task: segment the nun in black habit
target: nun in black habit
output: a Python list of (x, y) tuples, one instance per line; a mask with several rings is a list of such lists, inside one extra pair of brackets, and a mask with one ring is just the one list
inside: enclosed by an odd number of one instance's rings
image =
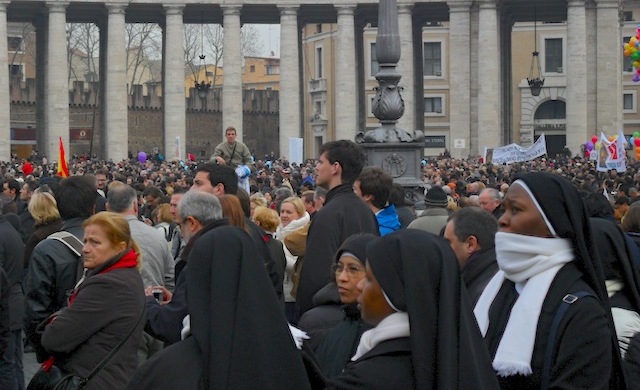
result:
[[(627, 375), (626, 379), (627, 384), (636, 383), (640, 386), (640, 377), (636, 376), (632, 378), (629, 373), (640, 371), (640, 365), (634, 358), (627, 359), (627, 351), (632, 339), (640, 330), (640, 276), (632, 261), (633, 256), (628, 245), (636, 245), (627, 241), (622, 231), (614, 222), (600, 218), (590, 218), (590, 223), (595, 249), (603, 268), (605, 278), (605, 282), (623, 364)], [(628, 367), (633, 364), (636, 367)]]
[(366, 278), (359, 282), (362, 292), (359, 298), (363, 319), (376, 327), (363, 334), (355, 355), (342, 373), (328, 383), (328, 388), (335, 389), (498, 389), (498, 384), (491, 366), (489, 356), (474, 319), (468, 298), (464, 289), (455, 255), (446, 241), (424, 231), (407, 229), (396, 232), (375, 240), (367, 245)]
[(252, 240), (247, 233), (237, 227), (225, 226), (206, 233), (197, 241), (190, 254), (187, 275), (187, 295), (190, 318), (190, 334), (184, 340), (169, 347), (153, 357), (140, 367), (128, 385), (128, 389), (206, 389), (289, 389), (293, 390), (308, 389), (309, 385), (300, 353), (296, 347), (277, 297)]
[[(477, 303), (474, 312), (486, 341), (502, 388), (518, 390), (556, 388), (597, 389), (621, 389), (625, 388), (612, 318), (600, 263), (591, 256), (594, 251), (587, 214), (577, 189), (561, 176), (544, 173), (529, 173), (521, 176), (509, 189), (504, 200), (505, 212), (499, 220), (500, 229), (496, 236), (496, 254), (500, 270), (489, 283)], [(558, 316), (559, 308), (571, 302), (563, 315)], [(557, 326), (552, 325), (556, 316), (560, 319)], [(589, 295), (574, 300), (584, 292)], [(557, 337), (549, 337), (555, 329)], [(545, 359), (550, 369), (544, 369)]]

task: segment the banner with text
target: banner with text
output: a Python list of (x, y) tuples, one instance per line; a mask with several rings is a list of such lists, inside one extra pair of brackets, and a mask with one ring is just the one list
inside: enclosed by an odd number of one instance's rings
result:
[(546, 142), (544, 134), (542, 134), (531, 147), (526, 148), (514, 143), (501, 147), (489, 149), (490, 148), (485, 148), (485, 154), (484, 159), (486, 163), (501, 164), (507, 164), (515, 162), (520, 162), (529, 161), (541, 156), (547, 154)]
[(597, 154), (597, 171), (604, 172), (614, 169), (618, 172), (626, 172), (626, 153), (624, 147), (625, 138), (623, 133), (620, 131), (616, 139), (609, 140), (603, 132), (601, 132), (600, 143), (600, 148)]

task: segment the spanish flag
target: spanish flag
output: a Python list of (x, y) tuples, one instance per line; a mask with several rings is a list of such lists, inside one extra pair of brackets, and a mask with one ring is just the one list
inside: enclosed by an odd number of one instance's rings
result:
[(57, 173), (60, 176), (65, 178), (69, 176), (69, 172), (65, 155), (64, 145), (61, 137), (60, 136), (59, 147), (59, 155)]

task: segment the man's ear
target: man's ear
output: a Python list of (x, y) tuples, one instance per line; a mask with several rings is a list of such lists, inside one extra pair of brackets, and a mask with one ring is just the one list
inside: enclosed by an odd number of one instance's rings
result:
[(468, 254), (471, 254), (479, 250), (480, 248), (478, 241), (476, 236), (471, 235), (467, 238), (466, 243), (466, 249)]

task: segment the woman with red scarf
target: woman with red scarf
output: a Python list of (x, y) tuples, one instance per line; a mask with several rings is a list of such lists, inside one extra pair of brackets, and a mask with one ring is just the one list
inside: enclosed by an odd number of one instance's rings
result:
[(102, 211), (84, 222), (84, 237), (83, 258), (86, 275), (78, 283), (69, 300), (69, 305), (51, 317), (43, 332), (42, 344), (54, 357), (56, 365), (85, 379), (98, 365), (125, 337), (129, 338), (103, 368), (86, 384), (85, 389), (123, 389), (137, 367), (137, 349), (145, 321), (138, 321), (146, 306), (143, 284), (138, 268), (140, 263), (139, 248), (131, 237), (128, 222), (118, 214)]

